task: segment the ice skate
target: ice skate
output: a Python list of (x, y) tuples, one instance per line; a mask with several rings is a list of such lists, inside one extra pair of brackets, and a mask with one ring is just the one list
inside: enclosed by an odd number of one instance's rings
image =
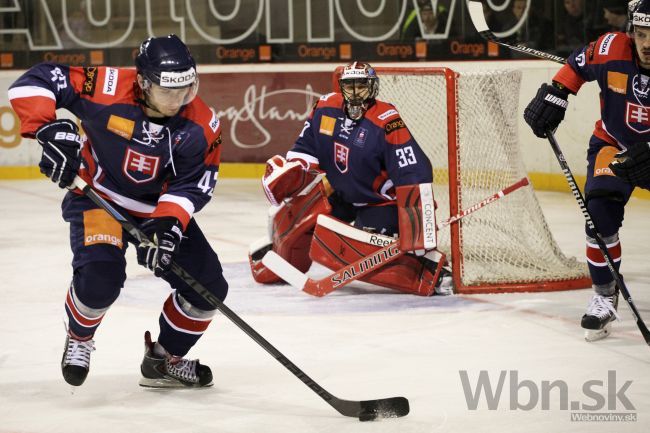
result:
[(81, 340), (77, 339), (68, 332), (66, 337), (63, 355), (61, 363), (62, 373), (65, 380), (68, 384), (75, 386), (79, 386), (83, 384), (88, 374), (91, 352), (95, 350), (93, 339)]
[(609, 335), (612, 321), (620, 319), (616, 311), (618, 300), (618, 291), (612, 295), (608, 296), (598, 295), (594, 295), (587, 309), (587, 312), (582, 316), (581, 325), (585, 330), (585, 340), (591, 342), (605, 338)]
[(161, 388), (207, 387), (213, 385), (213, 377), (210, 367), (200, 364), (198, 360), (187, 360), (183, 358), (172, 356), (167, 353), (161, 354), (165, 351), (161, 346), (151, 341), (151, 336), (149, 330), (145, 334), (145, 354), (141, 366), (142, 377), (139, 383), (142, 387)]
[(452, 295), (455, 289), (454, 285), (451, 271), (445, 267), (441, 267), (440, 274), (435, 286), (434, 291), (435, 295), (443, 296)]

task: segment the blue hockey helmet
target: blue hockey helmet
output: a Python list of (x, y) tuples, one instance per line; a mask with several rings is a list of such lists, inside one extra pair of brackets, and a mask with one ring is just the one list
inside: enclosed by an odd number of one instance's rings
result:
[(196, 69), (196, 64), (187, 47), (176, 35), (172, 34), (164, 37), (151, 37), (142, 42), (137, 56), (135, 62), (138, 73), (151, 82), (162, 87), (187, 87), (193, 84), (197, 78)]
[(142, 42), (135, 63), (138, 74), (142, 77), (142, 89), (145, 94), (149, 94), (155, 85), (169, 89), (185, 89), (189, 87), (189, 91), (183, 93), (182, 105), (188, 104), (195, 97), (198, 90), (198, 75), (196, 69), (196, 64), (188, 48), (176, 35), (171, 34), (163, 37), (151, 37)]
[(342, 94), (345, 100), (347, 110), (349, 117), (353, 120), (357, 120), (362, 117), (370, 102), (377, 97), (379, 90), (379, 79), (374, 69), (370, 64), (356, 61), (345, 66), (338, 82)]
[(628, 31), (632, 31), (635, 26), (646, 27), (650, 27), (650, 0), (631, 0), (628, 4)]

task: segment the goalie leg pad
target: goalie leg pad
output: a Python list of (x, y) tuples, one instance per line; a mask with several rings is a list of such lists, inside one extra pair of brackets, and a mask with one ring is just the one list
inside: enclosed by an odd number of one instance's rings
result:
[(259, 283), (266, 284), (281, 281), (276, 275), (263, 265), (262, 260), (267, 251), (271, 249), (294, 266), (301, 272), (307, 272), (312, 264), (308, 252), (317, 218), (321, 214), (329, 214), (331, 210), (325, 187), (321, 181), (305, 194), (299, 193), (290, 201), (283, 203), (272, 215), (270, 235), (272, 242), (266, 245), (262, 244), (252, 246), (249, 255), (249, 261), (254, 279)]
[[(311, 259), (333, 270), (337, 270), (364, 257), (396, 241), (393, 238), (360, 230), (326, 215), (322, 215), (318, 220), (309, 252)], [(434, 288), (444, 260), (440, 260), (441, 265), (437, 268), (433, 267), (420, 258), (407, 254), (379, 268), (360, 280), (403, 292), (423, 296), (431, 296), (434, 292)]]
[(436, 231), (435, 204), (433, 196), (433, 191), (431, 183), (398, 186), (396, 189), (398, 217), (399, 222), (400, 248), (404, 251), (427, 251), (436, 248), (437, 244)]

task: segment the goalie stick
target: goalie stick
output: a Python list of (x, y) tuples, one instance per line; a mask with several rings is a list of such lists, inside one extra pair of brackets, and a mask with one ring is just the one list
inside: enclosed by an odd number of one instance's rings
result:
[[(403, 255), (406, 252), (399, 250), (399, 239), (369, 255), (361, 258), (355, 262), (347, 265), (325, 277), (318, 280), (314, 280), (298, 270), (285, 259), (273, 251), (267, 252), (262, 260), (264, 265), (281, 278), (292, 286), (312, 295), (321, 297), (351, 282), (361, 278)], [(524, 177), (517, 182), (496, 193), (455, 215), (439, 223), (436, 228), (440, 230), (468, 215), (522, 187), (529, 184), (528, 178)]]
[(567, 63), (565, 59), (561, 57), (519, 44), (511, 44), (500, 39), (489, 29), (484, 15), (482, 3), (480, 1), (470, 0), (468, 3), (468, 9), (470, 18), (476, 29), (483, 38), (487, 40), (506, 47), (512, 50), (520, 52), (548, 60), (563, 64)]
[[(367, 421), (381, 418), (402, 417), (409, 413), (409, 401), (404, 397), (397, 397), (360, 401), (341, 399), (333, 395), (323, 388), (284, 355), (214, 295), (176, 263), (172, 263), (172, 272), (180, 278), (209, 303), (223, 314), (295, 376), (342, 415), (350, 417), (355, 417), (362, 421)], [(73, 186), (78, 188), (98, 206), (106, 211), (139, 243), (149, 241), (147, 236), (129, 216), (121, 213), (95, 191), (84, 180), (77, 176), (74, 181)]]
[(559, 163), (564, 175), (585, 219), (587, 225), (592, 231), (598, 245), (605, 259), (607, 266), (619, 289), (627, 303), (639, 329), (646, 343), (650, 346), (650, 332), (641, 317), (632, 298), (630, 293), (621, 276), (613, 264), (614, 262), (608, 251), (607, 247), (586, 206), (584, 198), (579, 188), (555, 137), (553, 131), (547, 130), (546, 132), (548, 140)]

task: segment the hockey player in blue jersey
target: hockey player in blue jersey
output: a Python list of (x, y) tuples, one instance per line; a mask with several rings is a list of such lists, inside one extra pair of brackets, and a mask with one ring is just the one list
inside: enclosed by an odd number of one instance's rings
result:
[[(545, 138), (547, 130), (554, 130), (564, 118), (569, 94), (576, 94), (586, 81), (596, 81), (600, 88), (601, 119), (597, 122), (587, 150), (587, 180), (584, 188), (586, 205), (595, 225), (599, 230), (617, 269), (620, 265), (622, 255), (619, 233), (623, 220), (625, 206), (636, 186), (650, 190), (650, 151), (648, 145), (650, 131), (650, 0), (630, 1), (630, 29), (629, 33), (613, 32), (604, 34), (596, 41), (574, 51), (567, 60), (567, 64), (555, 75), (551, 84), (543, 84), (524, 112), (525, 119), (537, 136)], [(581, 321), (587, 341), (593, 341), (606, 337), (609, 333), (610, 323), (617, 318), (618, 289), (590, 228), (585, 226), (587, 245), (586, 257), (595, 293)]]
[[(345, 246), (346, 238), (362, 239), (361, 230), (391, 237), (399, 234), (401, 250), (412, 252), (373, 274), (367, 281), (409, 293), (428, 296), (434, 293), (447, 294), (452, 291), (452, 281), (443, 256), (436, 249), (434, 205), (431, 181), (433, 174), (430, 161), (411, 134), (394, 105), (377, 99), (380, 78), (368, 63), (354, 62), (345, 67), (339, 80), (340, 91), (322, 96), (311, 113), (291, 150), (283, 157), (277, 155), (268, 161), (263, 186), (268, 198), (278, 211), (273, 219), (277, 222), (274, 232), (273, 249), (304, 273), (313, 260), (336, 270), (357, 256), (346, 257), (347, 253), (361, 247), (350, 248)], [(330, 188), (326, 204), (308, 209), (314, 203), (322, 203), (317, 197), (304, 192), (305, 185), (309, 189), (314, 173), (324, 173)], [(327, 213), (337, 221), (353, 224), (357, 234), (349, 228), (331, 221), (325, 225), (319, 223), (314, 234), (314, 224), (301, 224), (291, 215), (309, 215), (314, 213)], [(259, 263), (265, 249), (262, 244), (258, 253), (252, 252), (251, 264), (256, 281), (269, 282), (277, 280)], [(370, 245), (361, 252), (369, 255), (378, 245)]]
[[(145, 332), (145, 354), (141, 367), (141, 385), (153, 387), (201, 387), (212, 385), (212, 373), (209, 367), (184, 357), (207, 328), (215, 312), (214, 308), (169, 270), (173, 261), (182, 266), (222, 301), (228, 289), (219, 260), (192, 216), (208, 203), (215, 187), (221, 151), (221, 125), (214, 112), (196, 95), (199, 83), (195, 62), (185, 44), (175, 35), (144, 40), (135, 61), (136, 69), (104, 67), (77, 67), (48, 63), (36, 65), (19, 78), (9, 89), (9, 98), (21, 121), (21, 132), (24, 137), (35, 138), (42, 145), (41, 171), (60, 187), (67, 188), (78, 174), (100, 194), (124, 212), (131, 214), (154, 241), (137, 247), (138, 262), (168, 282), (173, 291), (164, 303), (159, 320), (160, 331), (157, 342), (152, 342), (149, 331)], [(63, 217), (70, 225), (70, 242), (73, 253), (73, 278), (64, 304), (68, 318), (66, 341), (61, 365), (64, 378), (70, 385), (80, 386), (88, 375), (91, 354), (95, 349), (93, 336), (124, 284), (128, 235), (119, 224), (78, 190), (67, 192), (62, 204)], [(57, 108), (66, 108), (80, 119), (87, 139), (82, 140), (75, 122), (55, 117)]]

